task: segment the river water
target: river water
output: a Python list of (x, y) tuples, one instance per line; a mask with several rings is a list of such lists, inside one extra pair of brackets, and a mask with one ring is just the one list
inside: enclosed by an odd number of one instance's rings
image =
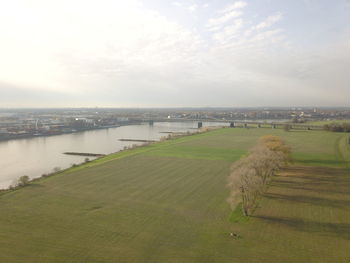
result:
[[(158, 140), (163, 136), (167, 136), (164, 132), (180, 132), (193, 131), (197, 126), (197, 122), (168, 123), (156, 123), (152, 126), (147, 124), (124, 126), (113, 128), (87, 131), (83, 132), (46, 137), (39, 137), (6, 141), (0, 142), (0, 189), (6, 188), (16, 181), (20, 176), (27, 175), (31, 178), (39, 177), (43, 174), (52, 172), (54, 167), (59, 167), (63, 169), (67, 168), (74, 164), (82, 163), (86, 157), (68, 155), (62, 154), (65, 152), (83, 152), (103, 154), (108, 154), (122, 150), (125, 146), (129, 146), (140, 143), (119, 141), (119, 139), (133, 139)], [(229, 124), (217, 123), (203, 123), (203, 126), (226, 126)]]

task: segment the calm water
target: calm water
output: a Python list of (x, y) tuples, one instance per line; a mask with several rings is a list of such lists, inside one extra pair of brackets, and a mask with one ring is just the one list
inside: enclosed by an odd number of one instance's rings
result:
[[(39, 137), (26, 139), (22, 139), (0, 142), (0, 188), (6, 188), (22, 175), (27, 175), (33, 178), (41, 176), (42, 174), (51, 172), (54, 167), (66, 168), (75, 163), (82, 163), (86, 157), (65, 155), (62, 152), (83, 152), (107, 154), (116, 152), (136, 142), (122, 142), (118, 140), (123, 138), (132, 139), (158, 140), (163, 136), (168, 135), (160, 132), (171, 131), (178, 132), (191, 131), (197, 127), (197, 122), (189, 123), (155, 123), (153, 127), (147, 124), (143, 125), (122, 126), (122, 127), (81, 132), (82, 133), (69, 134), (47, 137)], [(203, 126), (213, 126), (218, 125), (222, 126), (227, 124), (203, 123)]]

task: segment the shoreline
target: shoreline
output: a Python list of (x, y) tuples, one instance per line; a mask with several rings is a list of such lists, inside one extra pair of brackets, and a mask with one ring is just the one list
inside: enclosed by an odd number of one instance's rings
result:
[(124, 126), (137, 125), (142, 123), (129, 123), (127, 124), (123, 124), (113, 125), (109, 126), (92, 128), (74, 131), (66, 132), (61, 132), (50, 134), (42, 134), (36, 135), (32, 134), (18, 135), (8, 138), (6, 138), (0, 137), (0, 142), (10, 141), (14, 140), (29, 139), (33, 138), (59, 136), (59, 135), (72, 134), (84, 132), (88, 131), (99, 130), (114, 128), (116, 128)]
[(34, 183), (56, 175), (62, 174), (71, 171), (83, 169), (87, 168), (103, 163), (111, 161), (117, 159), (126, 157), (131, 155), (136, 154), (140, 151), (144, 151), (146, 147), (147, 147), (153, 144), (157, 144), (167, 142), (189, 136), (198, 135), (215, 130), (228, 128), (223, 126), (214, 126), (210, 128), (206, 127), (202, 129), (198, 129), (197, 132), (193, 132), (188, 134), (180, 134), (182, 135), (175, 134), (161, 137), (159, 141), (149, 142), (144, 143), (139, 145), (132, 145), (124, 149), (102, 156), (97, 157), (92, 160), (82, 162), (60, 170), (59, 171), (55, 171), (32, 178), (29, 181), (26, 185), (18, 186), (20, 185), (12, 186), (11, 185), (6, 188), (0, 190), (0, 196), (4, 194), (10, 193), (19, 189), (30, 186)]

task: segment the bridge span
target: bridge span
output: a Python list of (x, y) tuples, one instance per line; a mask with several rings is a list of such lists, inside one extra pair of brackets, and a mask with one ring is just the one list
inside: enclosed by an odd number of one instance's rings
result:
[(305, 123), (292, 123), (276, 121), (262, 121), (264, 120), (259, 121), (233, 120), (211, 119), (195, 119), (173, 118), (154, 118), (150, 119), (146, 119), (138, 120), (137, 121), (149, 123), (151, 126), (156, 122), (197, 122), (197, 127), (199, 128), (203, 127), (203, 123), (208, 122), (212, 122), (225, 124), (229, 124), (229, 127), (234, 128), (238, 127), (249, 128), (284, 128), (288, 127), (288, 129), (311, 130), (324, 130), (324, 127), (320, 125), (313, 125)]

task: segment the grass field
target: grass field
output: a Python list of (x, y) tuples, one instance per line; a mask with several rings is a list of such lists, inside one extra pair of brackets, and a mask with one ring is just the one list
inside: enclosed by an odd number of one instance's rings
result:
[[(350, 147), (347, 143), (348, 134), (317, 131), (294, 131), (286, 132), (276, 129), (231, 129), (227, 128), (159, 143), (112, 155), (39, 181), (16, 191), (0, 195), (0, 262), (12, 263), (33, 262), (65, 263), (154, 262), (302, 262), (350, 262)], [(268, 191), (261, 200), (253, 217), (238, 223), (233, 222), (230, 208), (226, 202), (228, 191), (225, 187), (230, 165), (254, 146), (258, 138), (266, 134), (273, 134), (283, 137), (293, 149), (294, 164), (274, 179)], [(229, 232), (239, 233), (240, 239), (231, 238)]]

